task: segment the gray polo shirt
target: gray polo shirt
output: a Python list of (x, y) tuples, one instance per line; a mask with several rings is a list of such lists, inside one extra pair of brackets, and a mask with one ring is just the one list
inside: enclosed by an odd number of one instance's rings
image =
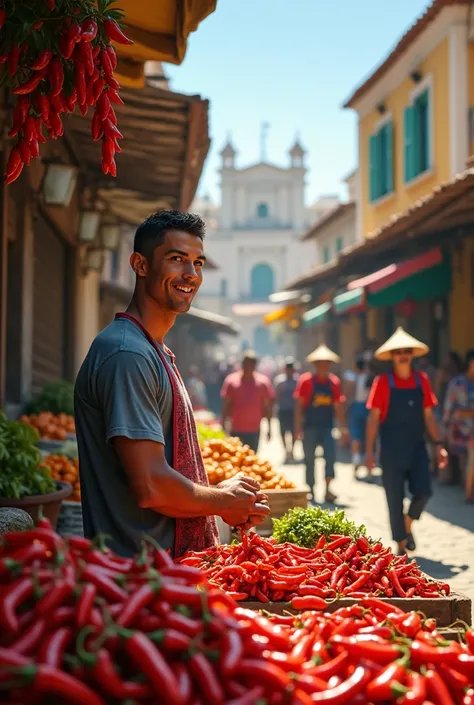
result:
[(143, 534), (150, 535), (166, 549), (174, 547), (175, 520), (148, 509), (141, 509), (132, 493), (125, 471), (110, 440), (117, 436), (155, 441), (165, 445), (165, 453), (168, 463), (172, 465), (173, 453), (172, 422), (173, 410), (173, 391), (165, 368), (157, 352), (140, 329), (131, 321), (117, 318), (95, 338), (78, 374), (75, 387), (75, 417), (79, 456), (83, 517), (85, 535), (91, 538), (102, 532), (113, 537), (108, 543), (112, 549), (123, 555), (130, 555), (139, 550)]

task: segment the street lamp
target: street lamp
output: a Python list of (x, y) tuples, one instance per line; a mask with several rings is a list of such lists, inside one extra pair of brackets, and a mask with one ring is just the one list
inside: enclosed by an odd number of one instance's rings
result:
[(43, 200), (46, 205), (68, 207), (70, 203), (77, 181), (78, 173), (77, 167), (73, 165), (53, 162), (45, 163), (45, 171), (43, 179), (42, 188)]
[(90, 243), (95, 240), (99, 229), (101, 215), (98, 211), (90, 210), (84, 210), (81, 214), (78, 239), (81, 244)]
[(106, 250), (113, 251), (118, 249), (120, 242), (120, 225), (116, 223), (104, 223), (101, 227), (100, 232), (100, 236), (101, 246)]

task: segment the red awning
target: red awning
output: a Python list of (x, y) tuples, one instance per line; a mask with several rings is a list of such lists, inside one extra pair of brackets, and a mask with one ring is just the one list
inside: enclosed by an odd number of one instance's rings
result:
[(428, 269), (439, 264), (443, 261), (443, 256), (440, 248), (435, 248), (423, 254), (405, 261), (399, 264), (393, 264), (350, 283), (347, 288), (351, 290), (357, 288), (361, 287), (365, 288), (368, 292), (373, 293), (384, 289), (423, 270)]

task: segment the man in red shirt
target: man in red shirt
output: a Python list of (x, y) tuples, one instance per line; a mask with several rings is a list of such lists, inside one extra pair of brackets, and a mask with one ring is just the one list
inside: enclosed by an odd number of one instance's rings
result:
[[(391, 373), (381, 375), (374, 380), (368, 399), (367, 406), (370, 411), (367, 427), (366, 448), (366, 465), (370, 471), (374, 466), (374, 445), (380, 427), (380, 456), (383, 483), (387, 499), (392, 535), (398, 546), (400, 555), (416, 548), (412, 530), (412, 522), (419, 519), (431, 495), (431, 478), (430, 465), (425, 440), (425, 431), (428, 431), (436, 447), (438, 465), (442, 467), (446, 464), (447, 454), (442, 446), (433, 409), (438, 404), (428, 377), (424, 372), (412, 370), (413, 357), (421, 357), (429, 352), (429, 347), (417, 340), (399, 327), (396, 332), (374, 353), (377, 360), (393, 362)], [(407, 482), (412, 498), (408, 514), (404, 515), (403, 507)]]
[(314, 499), (315, 469), (315, 451), (318, 446), (322, 446), (325, 463), (326, 493), (325, 502), (335, 502), (336, 496), (330, 491), (330, 485), (335, 475), (334, 471), (335, 453), (335, 441), (332, 435), (335, 415), (341, 429), (343, 440), (347, 440), (348, 432), (345, 426), (344, 397), (341, 390), (341, 384), (338, 377), (329, 372), (331, 363), (340, 363), (340, 358), (325, 345), (321, 345), (307, 357), (306, 362), (314, 363), (315, 373), (305, 373), (299, 378), (295, 393), (296, 404), (295, 411), (295, 437), (303, 439), (303, 443), (306, 471), (306, 481), (310, 488), (312, 502)]
[(252, 351), (247, 351), (244, 355), (242, 362), (242, 369), (227, 376), (224, 382), (221, 393), (223, 400), (223, 427), (230, 425), (232, 435), (238, 437), (245, 444), (249, 445), (253, 451), (257, 453), (260, 437), (260, 429), (262, 418), (267, 418), (268, 424), (268, 440), (271, 440), (271, 423), (275, 393), (272, 383), (266, 376), (256, 371), (257, 361), (256, 354)]

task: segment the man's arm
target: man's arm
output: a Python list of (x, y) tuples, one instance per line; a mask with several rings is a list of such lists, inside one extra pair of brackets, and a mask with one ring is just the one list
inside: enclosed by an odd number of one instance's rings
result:
[(436, 458), (439, 468), (442, 469), (446, 467), (448, 459), (447, 451), (441, 446), (440, 435), (438, 429), (438, 425), (434, 414), (433, 407), (426, 407), (424, 410), (424, 416), (426, 428), (436, 446)]
[(222, 420), (222, 426), (224, 430), (228, 431), (232, 430), (230, 428), (232, 404), (231, 398), (228, 396), (223, 397)]
[(341, 401), (334, 403), (335, 413), (339, 428), (342, 430), (346, 429), (346, 420), (345, 407), (345, 403)]
[(303, 400), (300, 396), (295, 399), (295, 415), (294, 419), (295, 435), (296, 438), (301, 438), (302, 434), (303, 407)]
[(374, 467), (374, 449), (380, 423), (380, 409), (376, 408), (372, 408), (370, 411), (367, 422), (366, 431), (366, 463), (369, 470)]

